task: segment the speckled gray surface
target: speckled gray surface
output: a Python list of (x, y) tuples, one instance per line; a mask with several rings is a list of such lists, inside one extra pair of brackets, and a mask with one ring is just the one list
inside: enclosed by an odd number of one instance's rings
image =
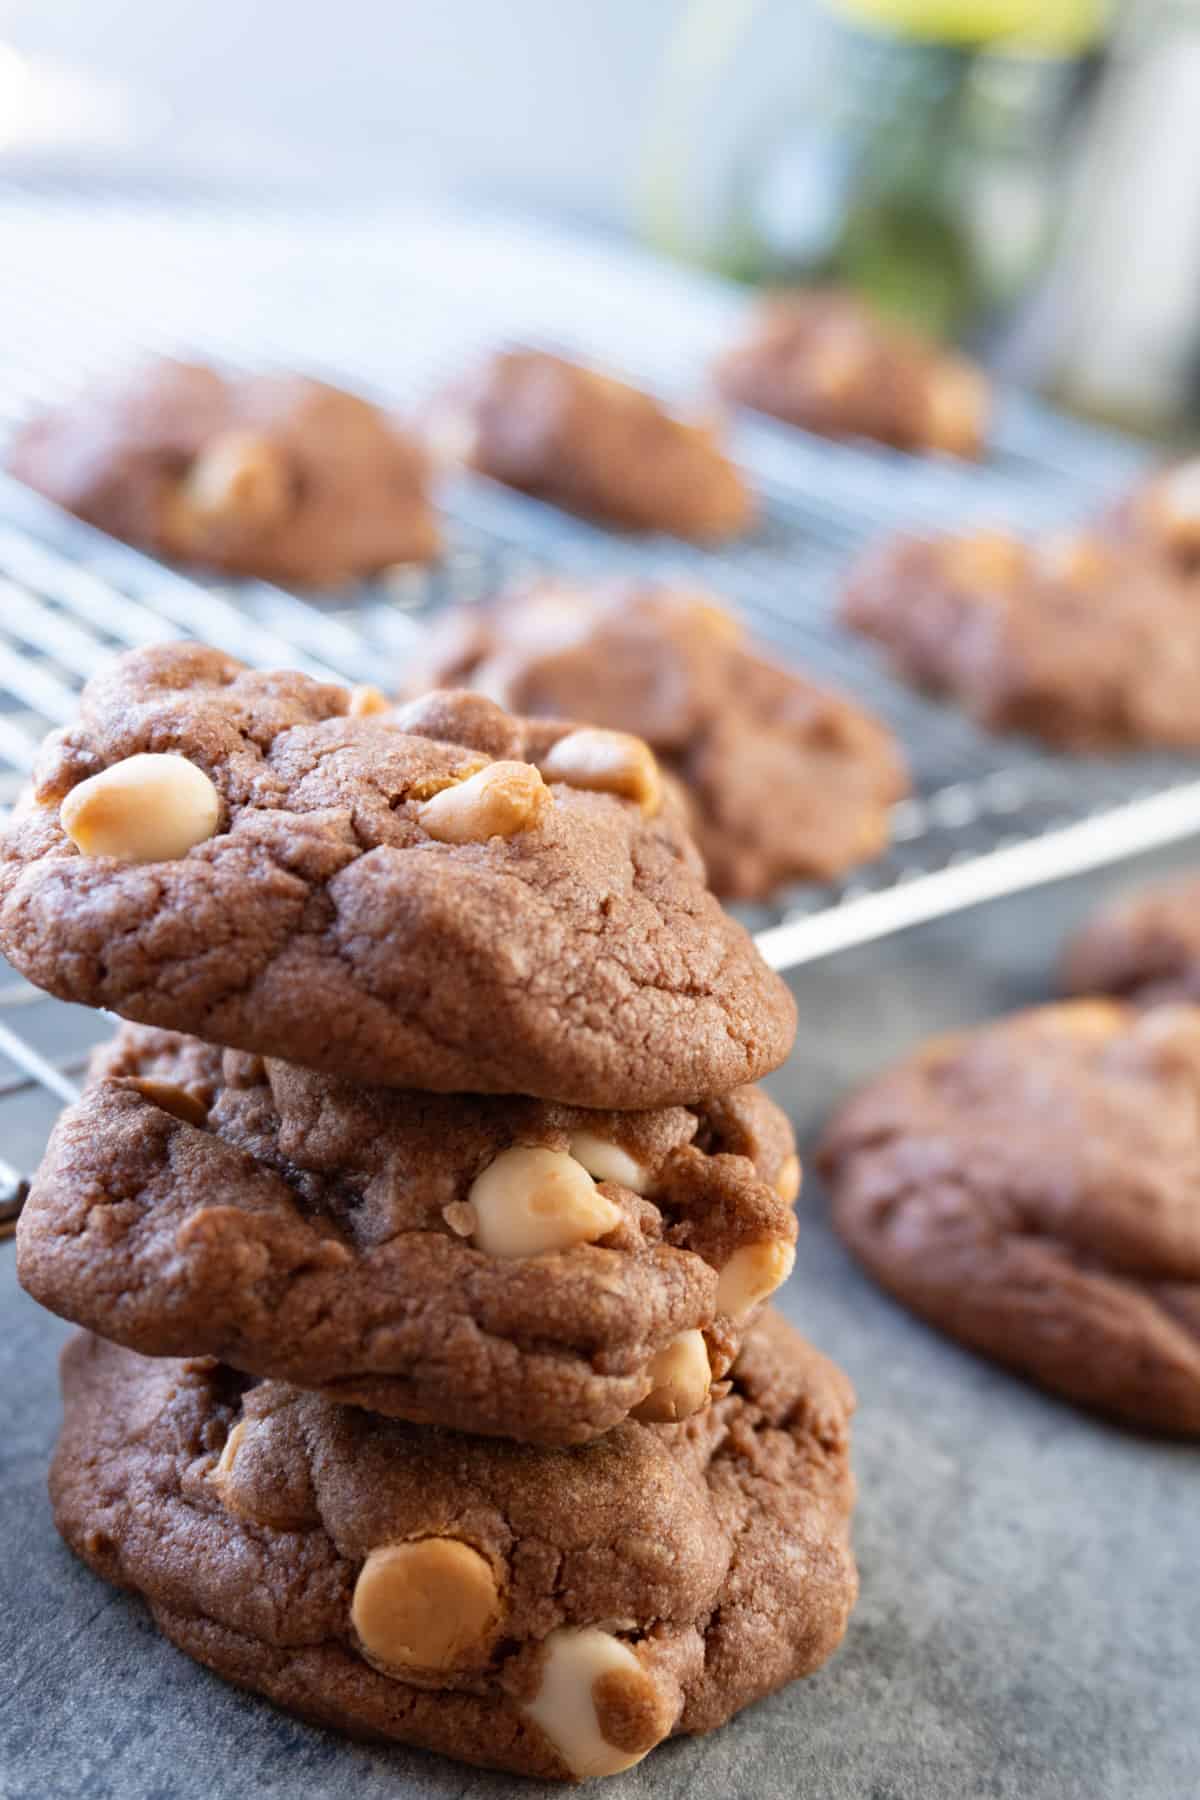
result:
[[(614, 1800), (683, 1795), (695, 1800), (1188, 1800), (1200, 1791), (1200, 1449), (1139, 1440), (1078, 1415), (946, 1344), (874, 1290), (828, 1233), (818, 1186), (808, 1184), (798, 1271), (782, 1300), (789, 1317), (850, 1370), (860, 1393), (855, 1460), (862, 1490), (856, 1532), (863, 1595), (844, 1646), (824, 1672), (752, 1709), (710, 1739), (669, 1745), (603, 1790)], [(324, 1800), (352, 1792), (357, 1800), (485, 1800), (550, 1791), (404, 1751), (365, 1749), (295, 1723), (201, 1671), (157, 1638), (137, 1602), (111, 1592), (74, 1562), (52, 1532), (43, 1480), (58, 1415), (53, 1352), (67, 1333), (16, 1290), (11, 1246), (0, 1245), (3, 1422), (0, 1443), (0, 1795), (5, 1800)], [(1099, 878), (1069, 883), (833, 960), (797, 978), (804, 1024), (793, 1060), (772, 1085), (809, 1140), (836, 1096), (922, 1035), (1046, 997), (1057, 942), (1095, 897), (1198, 854), (1195, 848)], [(7, 1122), (0, 1153), (18, 1162), (36, 1155), (44, 1111)]]

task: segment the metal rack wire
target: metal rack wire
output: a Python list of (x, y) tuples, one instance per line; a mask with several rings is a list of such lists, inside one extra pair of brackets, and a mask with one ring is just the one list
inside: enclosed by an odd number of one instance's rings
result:
[[(985, 739), (958, 714), (892, 683), (866, 648), (836, 627), (832, 604), (847, 557), (872, 534), (893, 527), (947, 528), (985, 518), (1036, 528), (1081, 517), (1131, 477), (1138, 452), (1010, 395), (1002, 406), (990, 459), (978, 468), (814, 439), (763, 420), (740, 421), (734, 445), (764, 501), (764, 523), (748, 541), (716, 551), (607, 534), (481, 481), (459, 480), (444, 493), (448, 552), (433, 571), (399, 570), (374, 586), (326, 600), (257, 583), (215, 587), (114, 543), (0, 478), (0, 808), (14, 800), (43, 732), (73, 716), (80, 683), (110, 653), (166, 637), (200, 635), (250, 662), (354, 679), (401, 667), (428, 615), (451, 599), (470, 601), (533, 569), (587, 575), (625, 573), (705, 583), (732, 598), (758, 633), (807, 668), (854, 693), (886, 718), (905, 743), (915, 772), (915, 795), (897, 809), (892, 850), (843, 885), (799, 890), (749, 916), (768, 959), (784, 969), (914, 922), (1200, 831), (1200, 765), (1171, 757), (1062, 759), (1015, 740)], [(340, 220), (261, 207), (181, 208), (150, 193), (88, 196), (0, 186), (0, 236), (10, 254), (0, 301), (0, 434), (97, 371), (147, 351), (176, 351), (248, 366), (302, 366), (412, 405), (484, 346), (513, 336), (556, 342), (674, 395), (695, 392), (710, 355), (735, 327), (742, 300), (726, 288), (611, 246), (582, 244), (527, 226), (374, 216)], [(0, 1235), (54, 1106), (67, 1095), (105, 1021), (39, 998), (15, 980), (0, 990), (0, 1120), (8, 1127), (11, 1103), (39, 1098), (38, 1122), (2, 1140)]]

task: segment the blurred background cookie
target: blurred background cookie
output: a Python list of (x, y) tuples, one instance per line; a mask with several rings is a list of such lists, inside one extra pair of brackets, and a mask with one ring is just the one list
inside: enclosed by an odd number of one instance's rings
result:
[(542, 350), (516, 349), (495, 352), (478, 370), (444, 393), (431, 408), (430, 433), (435, 449), (511, 487), (592, 518), (629, 530), (666, 533), (703, 541), (736, 537), (752, 526), (757, 508), (742, 475), (723, 451), (715, 426), (674, 417), (652, 396), (616, 379)]
[(714, 891), (728, 898), (759, 899), (796, 880), (828, 880), (881, 853), (888, 841), (890, 807), (908, 790), (903, 755), (884, 725), (859, 705), (769, 658), (748, 639), (736, 617), (711, 597), (690, 589), (636, 583), (586, 586), (557, 580), (512, 591), (485, 607), (460, 608), (437, 623), (428, 653), (412, 676), (413, 685), (467, 685), (532, 715), (577, 717), (643, 737), (687, 795), (692, 825)]
[(830, 437), (865, 437), (905, 450), (977, 457), (983, 453), (990, 405), (990, 385), (982, 370), (965, 357), (942, 349), (875, 311), (849, 291), (815, 289), (774, 295), (759, 303), (744, 341), (724, 353), (713, 367), (717, 388), (726, 400), (768, 413), (784, 421)]
[(384, 412), (358, 396), (298, 375), (229, 376), (202, 365), (159, 359), (81, 393), (60, 408), (32, 419), (9, 446), (6, 465), (16, 477), (95, 526), (169, 558), (275, 581), (333, 587), (403, 562), (426, 562), (438, 554), (440, 535), (429, 497), (429, 467), (424, 450)]
[(1187, 569), (1139, 537), (1100, 527), (1026, 544), (1010, 532), (986, 531), (940, 538), (897, 537), (868, 552), (850, 574), (841, 603), (846, 624), (882, 644), (895, 671), (917, 685), (955, 699), (975, 721), (990, 731), (1020, 731), (1073, 751), (1153, 745), (1183, 749), (1200, 746), (1200, 583)]

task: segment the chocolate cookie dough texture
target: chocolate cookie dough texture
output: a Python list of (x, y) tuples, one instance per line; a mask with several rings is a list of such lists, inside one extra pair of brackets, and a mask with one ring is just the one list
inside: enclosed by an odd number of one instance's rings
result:
[(988, 380), (978, 367), (960, 355), (940, 349), (876, 314), (866, 303), (851, 294), (831, 289), (776, 294), (760, 304), (744, 342), (726, 352), (715, 365), (715, 380), (722, 397), (831, 438), (863, 437), (905, 450), (978, 458), (983, 454), (991, 399)]
[(871, 552), (852, 575), (842, 606), (847, 624), (882, 644), (898, 673), (917, 685), (950, 696), (987, 730), (1025, 732), (1066, 750), (1083, 751), (1142, 745), (1186, 749), (1200, 745), (1200, 594), (1191, 569), (1138, 533), (1115, 530), (1110, 525), (1027, 545), (1006, 533), (990, 531), (943, 539), (899, 538)]
[(61, 1532), (99, 1573), (144, 1595), (166, 1635), (205, 1664), (309, 1718), (510, 1769), (564, 1780), (621, 1771), (671, 1733), (704, 1731), (830, 1655), (854, 1598), (845, 1379), (762, 1308), (793, 1266), (800, 1170), (788, 1121), (749, 1080), (783, 1058), (792, 1032), (787, 993), (706, 891), (675, 793), (645, 743), (624, 730), (515, 718), (481, 695), (437, 691), (396, 712), (376, 693), (251, 672), (210, 650), (176, 645), (135, 653), (88, 687), (78, 725), (51, 739), (0, 861), (0, 938), (19, 968), (57, 992), (130, 1015), (55, 1130), (19, 1228), (20, 1279), (44, 1304), (101, 1335), (76, 1339), (63, 1360), (67, 1417), (50, 1484)]
[(901, 751), (881, 722), (846, 699), (759, 654), (734, 616), (706, 595), (683, 589), (626, 585), (588, 587), (545, 581), (501, 597), (489, 606), (454, 609), (435, 629), (428, 656), (411, 675), (411, 690), (450, 684), (478, 689), (515, 712), (554, 717), (574, 716), (646, 741), (687, 797), (689, 821), (715, 892), (738, 899), (765, 898), (782, 885), (799, 880), (828, 880), (881, 853), (888, 841), (890, 808), (908, 789)]
[(582, 1779), (626, 1770), (672, 1734), (708, 1732), (749, 1702), (818, 1667), (840, 1642), (857, 1587), (848, 1534), (854, 1487), (848, 1460), (849, 1387), (843, 1375), (769, 1314), (753, 1331), (725, 1392), (687, 1424), (623, 1423), (586, 1448), (540, 1449), (403, 1425), (273, 1381), (250, 1385), (212, 1361), (153, 1361), (82, 1335), (64, 1353), (65, 1422), (50, 1481), (57, 1523), (69, 1545), (103, 1577), (143, 1595), (166, 1636), (213, 1670), (314, 1721), (545, 1779)]
[(35, 772), (32, 799), (12, 822), (0, 851), (0, 948), (29, 979), (61, 997), (365, 1084), (448, 1092), (516, 1092), (585, 1107), (626, 1109), (691, 1104), (755, 1080), (787, 1055), (795, 1014), (788, 991), (704, 887), (700, 862), (669, 795), (660, 795), (645, 746), (560, 722), (516, 720), (480, 696), (435, 693), (394, 714), (356, 708), (348, 691), (297, 675), (255, 673), (213, 650), (178, 643), (131, 653), (87, 686), (78, 723), (48, 740)]
[(36, 418), (19, 433), (8, 455), (10, 473), (94, 526), (163, 556), (238, 574), (297, 584), (334, 587), (400, 563), (429, 561), (439, 553), (439, 532), (429, 498), (430, 466), (425, 450), (383, 411), (357, 396), (297, 375), (229, 377), (211, 368), (164, 359), (142, 365), (122, 380), (86, 391), (49, 414)]
[(1142, 1005), (1174, 1001), (1200, 1001), (1200, 875), (1182, 875), (1147, 887), (1103, 907), (1068, 941), (1063, 958), (1063, 985), (1070, 994), (1112, 994)]
[(51, 1309), (137, 1351), (156, 1355), (211, 1354), (253, 1376), (278, 1378), (408, 1420), (552, 1444), (588, 1441), (629, 1416), (670, 1421), (701, 1409), (734, 1360), (746, 1326), (792, 1267), (799, 1168), (787, 1118), (754, 1087), (693, 1106), (617, 1114), (516, 1098), (365, 1088), (149, 1028), (127, 1026), (96, 1057), (85, 1096), (59, 1120), (21, 1222), (18, 1273), (27, 1290)]
[(724, 453), (714, 427), (673, 417), (650, 394), (544, 351), (517, 349), (495, 353), (471, 376), (448, 391), (433, 405), (429, 431), (436, 452), (537, 498), (623, 529), (668, 533), (694, 540), (720, 540), (743, 534), (754, 522), (755, 504), (740, 473)]
[(1139, 1011), (1117, 1001), (1081, 1000), (1021, 1014), (974, 1031), (934, 1041), (851, 1099), (828, 1127), (819, 1157), (832, 1191), (836, 1227), (871, 1274), (912, 1310), (951, 1336), (1070, 1400), (1136, 1427), (1186, 1437), (1200, 1436), (1200, 1117), (1200, 1008), (1187, 1004)]

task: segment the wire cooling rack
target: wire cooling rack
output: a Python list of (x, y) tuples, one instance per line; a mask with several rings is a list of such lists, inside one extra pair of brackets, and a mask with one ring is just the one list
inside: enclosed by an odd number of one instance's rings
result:
[[(0, 809), (16, 796), (43, 732), (73, 716), (79, 685), (108, 654), (161, 638), (200, 636), (259, 666), (294, 665), (326, 677), (396, 681), (429, 615), (451, 600), (477, 600), (512, 578), (543, 570), (590, 576), (628, 573), (705, 583), (733, 600), (757, 632), (803, 666), (850, 691), (886, 718), (904, 742), (915, 774), (915, 794), (896, 809), (891, 850), (842, 885), (797, 890), (747, 916), (767, 957), (781, 969), (1002, 893), (1100, 864), (1200, 830), (1200, 763), (1160, 756), (1066, 759), (1017, 740), (983, 737), (955, 712), (892, 683), (867, 647), (839, 631), (833, 605), (848, 558), (872, 536), (892, 528), (946, 529), (984, 520), (1036, 530), (1085, 517), (1133, 476), (1140, 452), (1012, 394), (1003, 400), (988, 461), (979, 467), (820, 440), (762, 419), (739, 419), (733, 444), (763, 500), (763, 525), (746, 541), (714, 551), (606, 533), (475, 478), (451, 482), (443, 495), (448, 551), (432, 571), (401, 570), (350, 594), (321, 599), (256, 582), (217, 587), (114, 543), (0, 477)], [(0, 297), (0, 436), (86, 379), (149, 352), (181, 353), (245, 367), (305, 368), (410, 408), (495, 341), (526, 340), (561, 346), (679, 399), (696, 400), (710, 356), (738, 329), (745, 299), (722, 284), (665, 266), (637, 252), (518, 223), (375, 212), (344, 218), (251, 205), (181, 204), (150, 191), (91, 195), (0, 185), (0, 239), (7, 257)], [(0, 996), (0, 1117), (6, 1128), (0, 1177), (0, 1231), (55, 1105), (68, 1094), (106, 1021), (41, 998), (12, 978)], [(11, 1130), (8, 1101), (30, 1101)]]

